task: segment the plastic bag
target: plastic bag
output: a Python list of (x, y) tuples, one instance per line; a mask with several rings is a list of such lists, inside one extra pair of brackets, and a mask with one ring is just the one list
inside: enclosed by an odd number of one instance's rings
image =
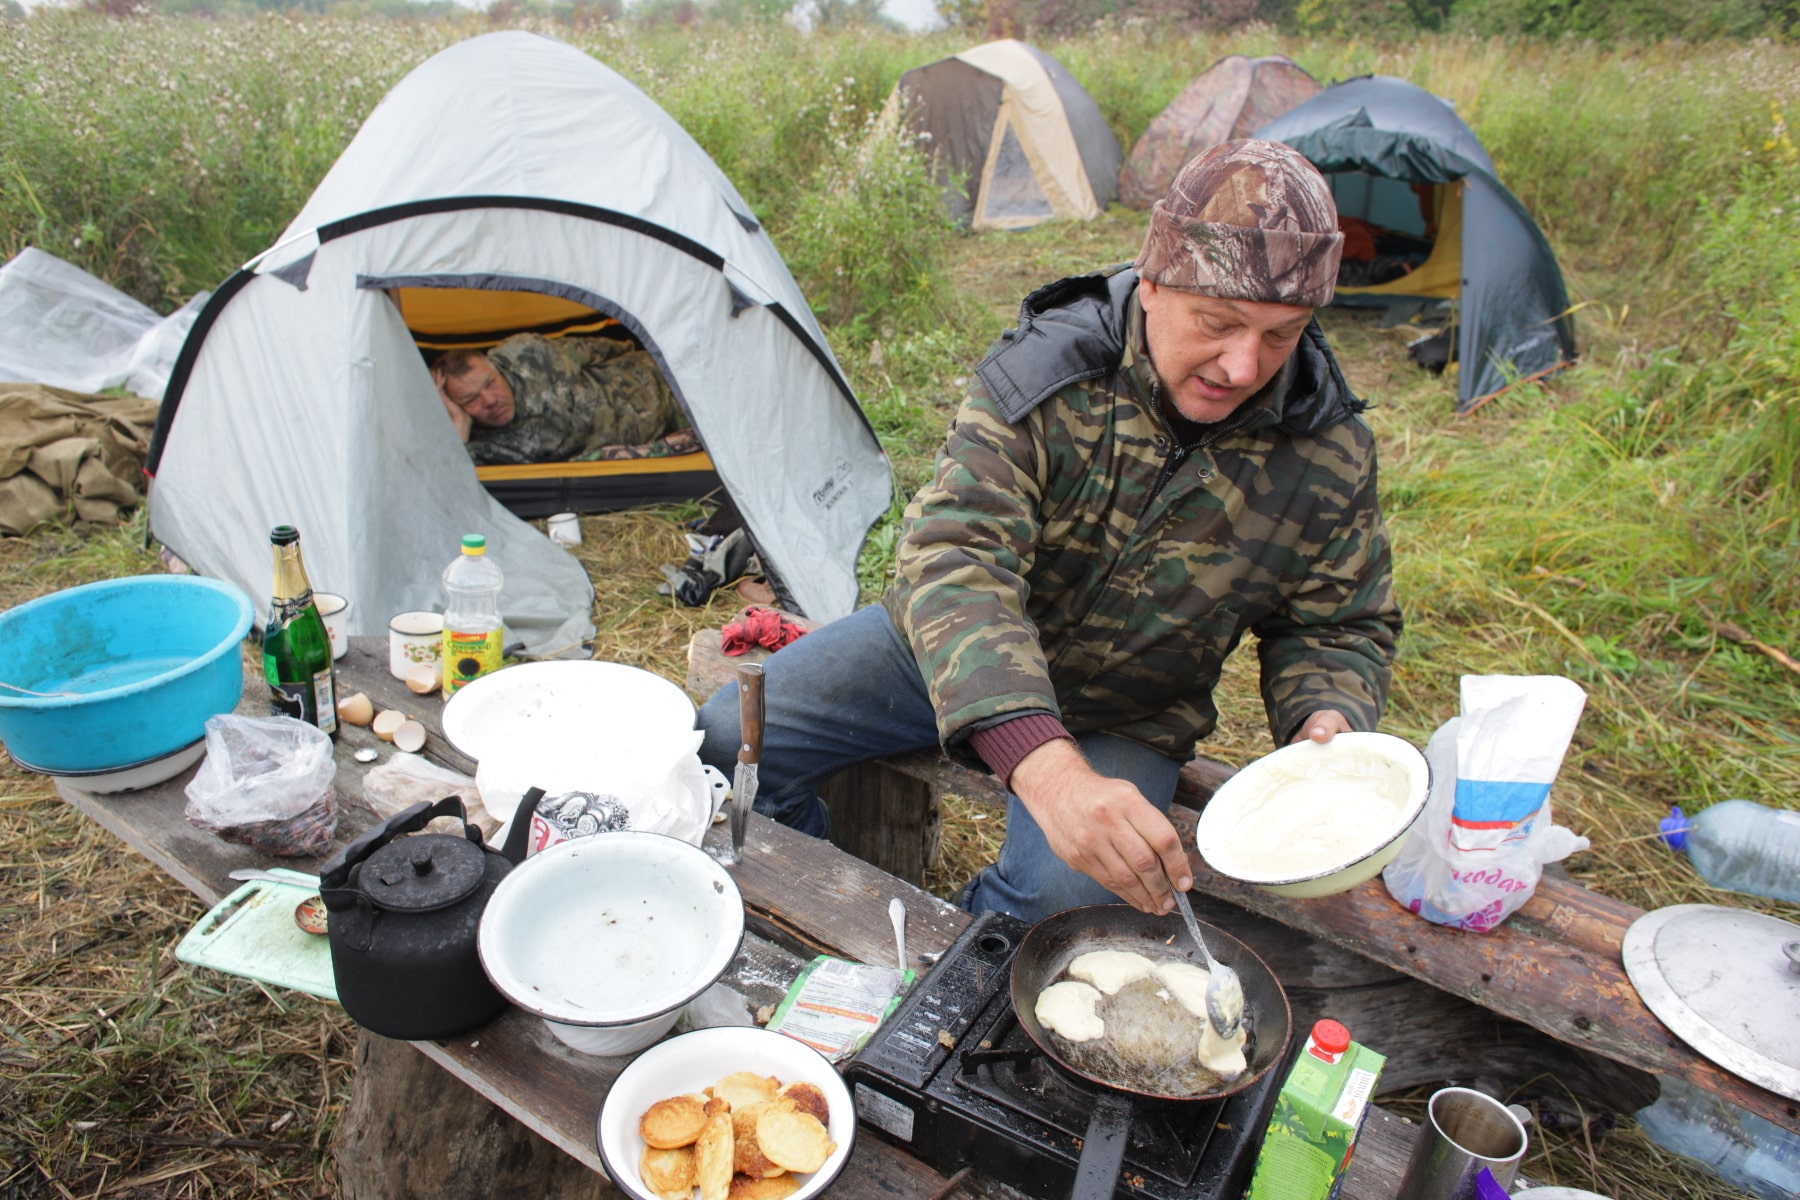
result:
[(1382, 873), (1390, 894), (1412, 912), (1435, 923), (1482, 932), (1490, 931), (1525, 903), (1535, 889), (1544, 864), (1588, 848), (1589, 840), (1553, 823), (1548, 795), (1586, 699), (1579, 686), (1561, 676), (1465, 676), (1462, 680), (1462, 715), (1445, 723), (1432, 736), (1425, 752), (1433, 784), (1424, 813), (1398, 854)]
[(617, 829), (662, 833), (698, 847), (729, 792), (729, 782), (716, 770), (700, 763), (696, 752), (704, 734), (687, 729), (658, 744), (640, 742), (628, 748), (615, 743), (551, 750), (530, 746), (489, 753), (478, 764), (476, 779), (484, 805), (507, 823), (489, 844), (505, 845), (513, 816), (526, 791), (536, 786), (546, 793), (536, 807), (527, 855), (573, 837)]
[(302, 721), (286, 716), (255, 718), (225, 713), (209, 718), (205, 725), (206, 759), (186, 788), (185, 815), (192, 824), (275, 856), (317, 856), (332, 848), (337, 816), (333, 747), (328, 734)]
[(36, 382), (89, 394), (120, 385), (136, 395), (160, 400), (179, 351), (209, 294), (202, 292), (167, 318), (80, 268), (40, 249), (27, 247), (0, 268), (0, 379)]
[[(363, 798), (368, 807), (384, 820), (422, 801), (434, 803), (448, 795), (458, 795), (463, 799), (467, 822), (479, 828), (485, 837), (492, 838), (502, 825), (502, 819), (489, 813), (480, 798), (473, 778), (412, 753), (396, 752), (386, 761), (371, 768), (363, 777)], [(427, 824), (426, 831), (461, 835), (464, 824), (453, 817), (440, 817)]]

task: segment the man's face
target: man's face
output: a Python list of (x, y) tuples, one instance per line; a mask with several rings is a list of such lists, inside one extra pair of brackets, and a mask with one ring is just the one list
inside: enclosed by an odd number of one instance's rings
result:
[(515, 416), (514, 396), (507, 382), (484, 356), (475, 357), (462, 375), (440, 380), (440, 389), (447, 399), (467, 412), (475, 423), (487, 426), (504, 426)]
[(1152, 363), (1179, 414), (1191, 421), (1210, 424), (1228, 416), (1267, 384), (1291, 356), (1313, 313), (1311, 308), (1275, 303), (1215, 298), (1158, 286), (1146, 279), (1139, 283), (1139, 297), (1146, 315), (1146, 336)]

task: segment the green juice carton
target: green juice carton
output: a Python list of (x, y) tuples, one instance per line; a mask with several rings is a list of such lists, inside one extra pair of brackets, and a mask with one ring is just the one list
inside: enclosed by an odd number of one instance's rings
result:
[(1334, 1198), (1386, 1058), (1351, 1040), (1348, 1030), (1336, 1021), (1322, 1020), (1315, 1024), (1303, 1051), (1295, 1061), (1279, 1093), (1258, 1158), (1246, 1200), (1326, 1200)]

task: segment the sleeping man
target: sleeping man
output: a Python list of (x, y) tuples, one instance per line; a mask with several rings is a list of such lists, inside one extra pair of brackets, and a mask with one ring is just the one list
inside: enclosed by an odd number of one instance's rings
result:
[(586, 456), (601, 457), (603, 447), (635, 446), (664, 437), (678, 422), (678, 408), (669, 386), (649, 353), (612, 339), (585, 337), (549, 338), (535, 334), (517, 334), (484, 353), (462, 349), (445, 352), (430, 369), (441, 400), (476, 465), (572, 461)]

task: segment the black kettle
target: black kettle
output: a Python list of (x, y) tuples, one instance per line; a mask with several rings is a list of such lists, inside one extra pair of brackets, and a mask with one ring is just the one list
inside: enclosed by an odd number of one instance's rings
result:
[[(508, 1004), (488, 980), (478, 956), (477, 937), (481, 915), (494, 889), (514, 865), (501, 853), (484, 846), (480, 830), (469, 824), (461, 797), (451, 796), (434, 803), (421, 801), (360, 836), (323, 866), (319, 892), (328, 912), (328, 936), (337, 992), (344, 1010), (361, 1026), (389, 1038), (413, 1040), (444, 1038), (473, 1028), (499, 1014)], [(439, 816), (453, 816), (463, 823), (463, 835), (413, 834)]]

